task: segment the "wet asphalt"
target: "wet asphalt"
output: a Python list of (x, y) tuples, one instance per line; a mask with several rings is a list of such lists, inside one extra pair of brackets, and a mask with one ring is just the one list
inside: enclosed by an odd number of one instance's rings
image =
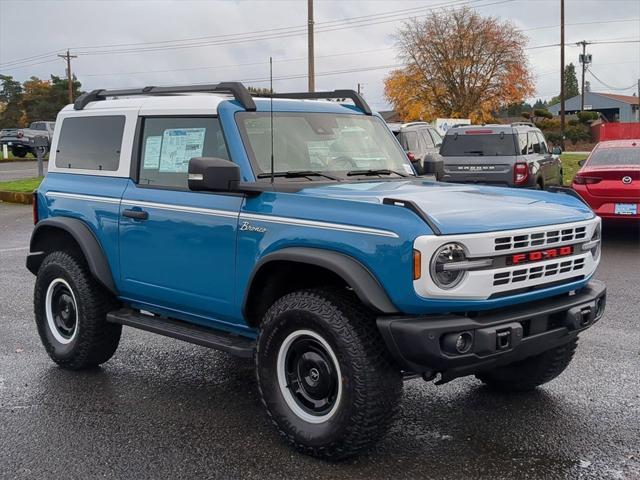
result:
[(52, 364), (39, 343), (32, 315), (33, 276), (23, 267), (31, 228), (30, 207), (0, 203), (0, 478), (56, 478), (73, 479), (104, 478), (280, 478), (313, 479), (336, 478), (531, 479), (640, 479), (640, 243), (638, 230), (605, 226), (603, 258), (597, 277), (608, 284), (608, 305), (604, 319), (582, 335), (575, 359), (562, 376), (533, 393), (511, 395), (492, 393), (473, 378), (459, 379), (440, 387), (415, 379), (405, 383), (401, 413), (389, 434), (375, 449), (358, 458), (335, 464), (300, 455), (286, 448), (264, 416), (258, 397), (251, 362), (185, 343), (126, 328), (117, 355), (100, 369), (70, 373)]
[[(0, 162), (0, 182), (20, 179), (24, 178), (37, 177), (37, 161), (13, 161), (11, 162)], [(45, 174), (48, 166), (48, 162), (43, 162), (43, 167)]]

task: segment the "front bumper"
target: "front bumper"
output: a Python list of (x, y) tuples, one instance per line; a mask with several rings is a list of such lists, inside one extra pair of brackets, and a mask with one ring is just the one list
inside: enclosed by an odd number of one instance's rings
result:
[[(403, 371), (431, 374), (441, 372), (441, 382), (511, 363), (533, 356), (566, 343), (599, 320), (604, 312), (606, 300), (606, 288), (603, 282), (593, 280), (578, 292), (510, 307), (468, 315), (458, 314), (417, 317), (379, 317), (376, 323), (389, 350)], [(455, 349), (455, 340), (462, 332), (471, 343), (468, 352), (458, 353)]]

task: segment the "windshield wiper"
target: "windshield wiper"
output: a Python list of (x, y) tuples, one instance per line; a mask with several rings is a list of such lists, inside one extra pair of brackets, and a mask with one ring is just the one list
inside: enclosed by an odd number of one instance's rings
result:
[(395, 174), (402, 177), (407, 177), (410, 175), (395, 170), (385, 169), (365, 169), (361, 170), (351, 170), (347, 172), (347, 176), (364, 175), (370, 176), (375, 175), (388, 175)]
[[(296, 178), (314, 176), (320, 176), (331, 180), (340, 181), (339, 177), (332, 176), (319, 171), (307, 170), (292, 170), (288, 171), (274, 172), (273, 177)], [(273, 174), (266, 172), (257, 175), (258, 178), (270, 178)]]

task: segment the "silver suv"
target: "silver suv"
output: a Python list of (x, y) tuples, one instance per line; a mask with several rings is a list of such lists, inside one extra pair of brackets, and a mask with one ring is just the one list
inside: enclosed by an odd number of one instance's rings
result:
[(553, 185), (562, 185), (562, 166), (559, 156), (561, 152), (558, 147), (551, 152), (541, 131), (531, 123), (516, 123), (509, 125), (457, 126), (448, 130), (440, 150), (444, 163), (444, 174), (442, 180), (447, 182), (480, 183), (494, 185), (543, 189)]

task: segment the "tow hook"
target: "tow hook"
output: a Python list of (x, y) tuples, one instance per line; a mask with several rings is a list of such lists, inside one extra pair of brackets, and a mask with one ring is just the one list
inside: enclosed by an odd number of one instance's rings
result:
[(590, 303), (577, 306), (568, 310), (565, 321), (566, 327), (570, 330), (577, 330), (588, 326), (592, 324), (596, 317), (596, 307), (595, 302), (590, 302)]
[(511, 345), (511, 329), (504, 329), (496, 331), (496, 350), (500, 351), (503, 350), (509, 349)]

